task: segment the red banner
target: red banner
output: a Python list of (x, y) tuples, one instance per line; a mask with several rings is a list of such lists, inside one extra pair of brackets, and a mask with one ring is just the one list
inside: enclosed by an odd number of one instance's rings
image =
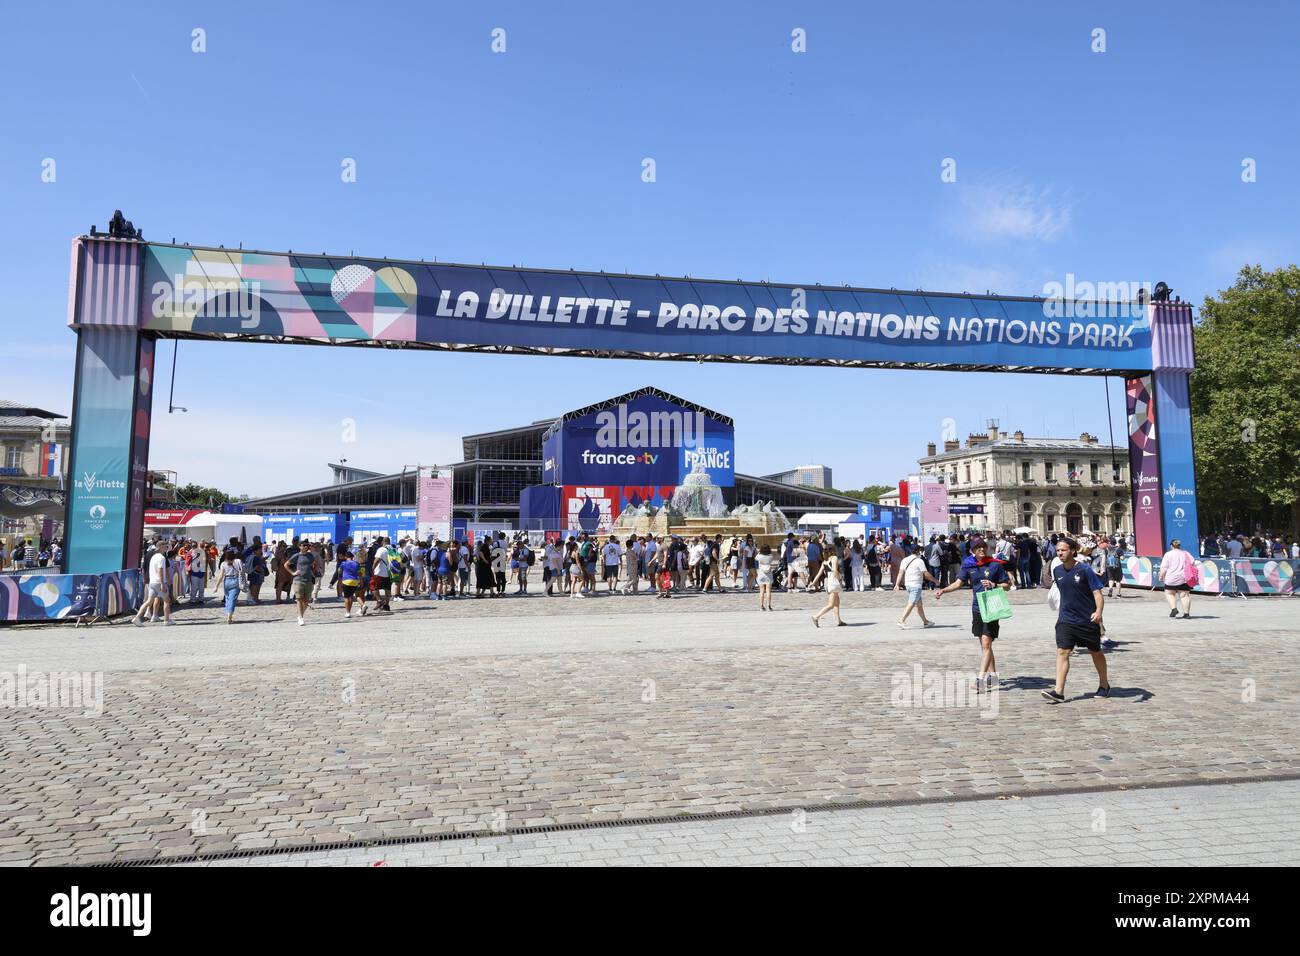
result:
[(563, 489), (562, 514), (563, 530), (574, 533), (581, 532), (607, 534), (620, 513), (620, 486), (582, 486), (564, 485)]

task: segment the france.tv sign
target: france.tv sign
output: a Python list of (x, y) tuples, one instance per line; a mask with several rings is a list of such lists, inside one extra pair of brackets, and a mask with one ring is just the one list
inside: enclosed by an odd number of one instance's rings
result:
[(654, 396), (644, 396), (566, 421), (544, 444), (544, 481), (563, 484), (598, 485), (677, 485), (691, 472), (705, 471), (714, 485), (726, 486), (734, 485), (734, 428), (696, 409), (671, 403)]

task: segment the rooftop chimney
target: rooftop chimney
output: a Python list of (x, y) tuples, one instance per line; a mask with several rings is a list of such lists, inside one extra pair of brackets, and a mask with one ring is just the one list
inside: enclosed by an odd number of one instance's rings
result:
[(927, 444), (927, 456), (932, 457), (936, 455), (936, 445), (933, 441)]
[(950, 439), (944, 441), (944, 453), (958, 450), (960, 447), (960, 441), (954, 439)]
[(1013, 436), (1016, 441), (1024, 441), (1024, 435), (1023, 431), (1017, 430)]
[(999, 437), (999, 430), (996, 422), (990, 422), (988, 429), (988, 437), (990, 441), (997, 441)]

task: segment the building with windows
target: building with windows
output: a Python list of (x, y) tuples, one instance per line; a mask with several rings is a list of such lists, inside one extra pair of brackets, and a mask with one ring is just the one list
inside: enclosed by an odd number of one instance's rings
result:
[[(918, 462), (921, 472), (941, 476), (948, 488), (949, 505), (982, 505), (983, 514), (953, 514), (949, 526), (957, 530), (1003, 530), (1027, 525), (1042, 534), (1131, 532), (1132, 528), (1127, 448), (1100, 443), (1098, 438), (1085, 432), (1076, 439), (1030, 438), (1020, 431), (1005, 435), (993, 423), (985, 434), (971, 434), (964, 445), (955, 439), (944, 442), (942, 451), (932, 442)], [(881, 497), (881, 504), (898, 504), (899, 494), (894, 491)]]
[(764, 480), (802, 487), (819, 488), (825, 489), (833, 487), (831, 467), (819, 464), (811, 464), (797, 467), (787, 471), (764, 476)]
[[(545, 436), (560, 422), (585, 410), (519, 426), (462, 437), (463, 460), (443, 467), (453, 471), (452, 499), (454, 519), (474, 523), (500, 523), (519, 528), (520, 498), (525, 488), (543, 483)], [(263, 514), (413, 508), (417, 505), (417, 477), (414, 467), (392, 474), (366, 472), (344, 463), (330, 463), (334, 481), (320, 487), (250, 500), (243, 503), (246, 512)], [(772, 501), (792, 519), (807, 511), (855, 512), (860, 500), (822, 491), (815, 487), (797, 485), (735, 473), (734, 486), (723, 489), (728, 506)], [(678, 401), (683, 401), (653, 389), (644, 389)], [(340, 480), (344, 469), (354, 480)]]
[(0, 399), (0, 489), (0, 532), (9, 536), (36, 536), (45, 533), (56, 538), (64, 517), (64, 491), (67, 464), (65, 452), (70, 427), (62, 415), (18, 402)]

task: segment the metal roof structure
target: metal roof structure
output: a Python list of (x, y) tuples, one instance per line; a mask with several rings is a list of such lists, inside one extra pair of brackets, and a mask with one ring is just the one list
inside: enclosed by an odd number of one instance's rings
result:
[(563, 414), (553, 421), (544, 434), (544, 439), (549, 438), (567, 421), (607, 409), (614, 408), (631, 400), (643, 397), (655, 397), (671, 404), (675, 404), (707, 416), (725, 425), (734, 427), (734, 420), (727, 416), (652, 386), (646, 386)]
[[(0, 428), (13, 429), (44, 428), (51, 420), (66, 419), (67, 416), (44, 409), (5, 399), (0, 399)], [(69, 426), (65, 423), (56, 423), (56, 429), (66, 430)]]

